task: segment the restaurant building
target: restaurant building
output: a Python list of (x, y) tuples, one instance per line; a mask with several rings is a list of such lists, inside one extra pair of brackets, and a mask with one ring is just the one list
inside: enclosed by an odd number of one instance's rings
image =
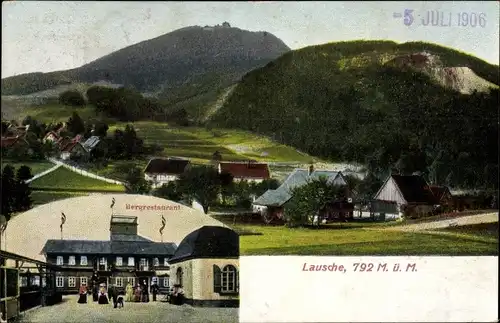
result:
[(45, 257), (48, 263), (60, 266), (61, 270), (55, 273), (56, 288), (63, 293), (78, 293), (81, 284), (89, 286), (96, 283), (114, 284), (118, 289), (125, 289), (128, 283), (134, 284), (146, 282), (149, 287), (153, 281), (157, 282), (161, 292), (165, 292), (170, 287), (169, 274), (170, 265), (168, 261), (173, 255), (177, 247), (175, 243), (167, 242), (154, 242), (138, 235), (138, 226), (137, 217), (133, 216), (112, 215), (110, 223), (110, 240), (79, 240), (53, 239), (47, 240), (41, 252)]

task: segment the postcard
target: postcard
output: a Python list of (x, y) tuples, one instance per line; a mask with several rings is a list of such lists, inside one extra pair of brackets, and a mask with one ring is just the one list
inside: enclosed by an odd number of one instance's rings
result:
[(134, 2), (8, 1), (2, 3), (0, 290), (0, 322), (225, 322), (498, 322), (498, 210), (499, 2), (291, 2), (269, 1), (227, 2)]

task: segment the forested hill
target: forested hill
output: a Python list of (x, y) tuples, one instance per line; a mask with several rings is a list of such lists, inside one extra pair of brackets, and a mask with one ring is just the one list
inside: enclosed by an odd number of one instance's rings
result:
[(354, 161), (366, 163), (371, 175), (380, 179), (395, 170), (401, 173), (423, 172), (431, 182), (456, 187), (498, 187), (498, 66), (491, 65), (479, 59), (449, 48), (420, 42), (399, 44), (389, 41), (352, 41), (313, 46), (287, 53), (278, 59), (246, 75), (210, 122), (212, 126), (243, 128), (267, 135), (314, 155), (341, 161)]
[(70, 70), (47, 73), (30, 73), (2, 79), (2, 95), (24, 95), (49, 89), (59, 85), (77, 83), (92, 83), (102, 81), (134, 88), (141, 92), (152, 92), (173, 104), (204, 92), (210, 92), (212, 100), (215, 93), (239, 80), (244, 74), (253, 69), (262, 66), (290, 50), (288, 46), (275, 36), (265, 31), (254, 32), (232, 27), (227, 23), (215, 26), (194, 26), (182, 28), (158, 37), (119, 50), (78, 68)]

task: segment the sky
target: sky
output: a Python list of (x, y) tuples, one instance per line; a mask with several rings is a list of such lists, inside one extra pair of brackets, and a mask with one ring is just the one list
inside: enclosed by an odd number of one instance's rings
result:
[[(47, 72), (78, 67), (117, 50), (142, 41), (153, 38), (183, 27), (198, 25), (215, 25), (227, 21), (231, 26), (252, 31), (267, 31), (280, 38), (292, 49), (338, 41), (369, 39), (393, 40), (398, 42), (415, 41), (427, 41), (454, 48), (473, 55), (493, 64), (499, 64), (499, 1), (387, 2), (347, 2), (297, 2), (259, 1), (247, 2), (108, 2), (3, 1), (2, 6), (2, 78), (30, 72)], [(430, 11), (438, 12), (444, 26), (421, 25)], [(413, 22), (409, 27), (404, 24), (404, 17), (393, 17), (394, 13), (404, 14), (405, 9), (412, 10)], [(468, 26), (458, 25), (464, 21), (468, 21)]]

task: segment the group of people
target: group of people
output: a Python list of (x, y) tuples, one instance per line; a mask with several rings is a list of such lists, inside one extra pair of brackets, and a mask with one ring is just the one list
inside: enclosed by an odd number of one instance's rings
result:
[[(111, 283), (107, 291), (106, 290), (106, 284), (102, 283), (98, 286), (96, 283), (90, 291), (84, 283), (80, 287), (78, 303), (84, 304), (87, 303), (87, 295), (92, 293), (93, 302), (98, 302), (98, 304), (109, 304), (111, 299), (113, 302), (114, 308), (123, 307), (124, 301), (131, 302), (149, 302), (149, 292), (146, 280), (141, 284), (137, 284), (135, 287), (128, 283), (125, 289), (125, 291), (116, 289)], [(154, 281), (151, 287), (151, 292), (153, 296), (153, 301), (156, 301), (156, 298), (159, 291), (159, 288)]]

